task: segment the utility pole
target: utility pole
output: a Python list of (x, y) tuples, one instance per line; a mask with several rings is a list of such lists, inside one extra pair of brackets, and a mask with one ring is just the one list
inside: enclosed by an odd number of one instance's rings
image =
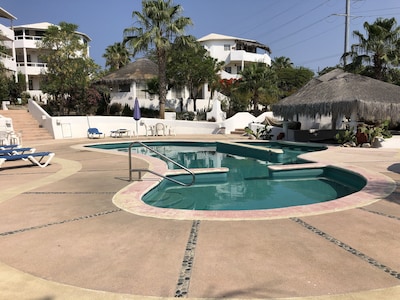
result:
[[(349, 34), (350, 22), (350, 0), (346, 0), (346, 4), (345, 23), (345, 33), (344, 48), (344, 52), (345, 54), (348, 53)], [(344, 65), (345, 67), (347, 63), (347, 59), (346, 54), (343, 58)]]
[[(339, 16), (344, 16), (345, 18), (345, 29), (344, 48), (344, 54), (348, 53), (349, 36), (350, 24), (350, 4), (351, 0), (346, 0), (346, 10), (345, 14), (334, 14), (332, 15)], [(346, 55), (343, 55), (343, 61), (345, 67), (347, 63), (347, 59)]]

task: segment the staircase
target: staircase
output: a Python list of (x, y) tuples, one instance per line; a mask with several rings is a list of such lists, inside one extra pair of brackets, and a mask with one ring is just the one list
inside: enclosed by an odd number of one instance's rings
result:
[(0, 110), (0, 114), (4, 117), (11, 118), (12, 120), (13, 128), (16, 133), (21, 133), (22, 139), (22, 143), (27, 145), (29, 141), (48, 140), (53, 139), (52, 135), (44, 128), (42, 128), (38, 122), (32, 116), (28, 111), (24, 109), (18, 110)]
[(244, 135), (245, 133), (245, 129), (238, 128), (233, 131), (231, 131), (231, 134)]

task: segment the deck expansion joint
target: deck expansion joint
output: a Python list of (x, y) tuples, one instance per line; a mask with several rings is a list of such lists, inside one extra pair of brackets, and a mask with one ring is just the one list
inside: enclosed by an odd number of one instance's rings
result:
[(175, 297), (187, 297), (188, 292), (190, 283), (191, 275), (195, 254), (195, 250), (197, 242), (197, 238), (200, 224), (200, 220), (194, 220), (191, 229), (184, 256), (182, 263), (181, 269), (176, 288)]
[(298, 218), (289, 218), (293, 221), (306, 228), (307, 229), (341, 248), (363, 260), (373, 266), (383, 271), (396, 279), (400, 279), (400, 273), (397, 271), (381, 263), (358, 250), (343, 242), (324, 232), (313, 226)]
[(400, 217), (392, 215), (387, 214), (385, 213), (372, 210), (367, 209), (363, 207), (359, 207), (358, 209), (371, 213), (375, 214), (389, 218), (394, 219), (400, 221)]
[(119, 209), (110, 210), (96, 213), (89, 215), (82, 216), (70, 219), (40, 225), (24, 228), (19, 229), (11, 231), (0, 233), (0, 236), (6, 236), (24, 232), (29, 231), (45, 228), (56, 225), (60, 225), (66, 223), (67, 223), (84, 220), (85, 219), (89, 219), (113, 213), (122, 211), (122, 209), (117, 208)]

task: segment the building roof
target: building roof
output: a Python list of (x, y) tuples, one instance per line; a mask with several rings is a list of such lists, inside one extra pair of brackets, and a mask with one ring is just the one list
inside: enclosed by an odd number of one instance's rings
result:
[(232, 40), (236, 42), (240, 42), (247, 45), (256, 47), (264, 50), (270, 53), (272, 53), (271, 52), (270, 48), (266, 45), (260, 43), (255, 40), (247, 39), (231, 36), (223, 35), (221, 34), (211, 33), (197, 40), (198, 42), (202, 42), (220, 40)]
[(364, 118), (370, 120), (385, 120), (389, 118), (393, 121), (400, 121), (400, 86), (388, 83), (364, 76), (345, 72), (340, 69), (336, 69), (328, 73), (313, 79), (310, 81), (296, 93), (279, 101), (279, 102), (272, 106), (273, 113), (287, 119), (293, 119), (297, 114), (312, 117), (319, 115), (331, 115), (335, 117), (346, 116), (350, 116), (353, 112), (357, 112), (359, 118)]
[(11, 20), (16, 20), (17, 18), (10, 13), (4, 9), (0, 7), (0, 17), (5, 18)]
[(146, 58), (141, 58), (105, 76), (98, 81), (105, 83), (130, 83), (134, 81), (143, 80), (147, 80), (158, 76), (158, 68), (157, 64), (150, 60)]
[[(32, 29), (43, 30), (47, 30), (49, 26), (59, 26), (48, 22), (39, 22), (41, 23), (36, 23), (21, 25), (17, 25), (13, 26), (13, 29)], [(82, 36), (86, 38), (89, 41), (91, 41), (91, 39), (87, 34), (77, 31), (76, 32), (77, 34)]]

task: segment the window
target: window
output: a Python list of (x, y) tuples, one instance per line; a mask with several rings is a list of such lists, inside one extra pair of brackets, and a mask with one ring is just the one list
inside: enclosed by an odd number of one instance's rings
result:
[(224, 51), (230, 51), (230, 45), (228, 44), (224, 44)]
[(136, 96), (140, 99), (148, 99), (146, 90), (148, 89), (147, 86), (148, 85), (144, 82), (137, 82), (136, 85)]
[(242, 70), (242, 66), (237, 66), (237, 74), (239, 74)]
[(228, 73), (232, 73), (231, 67), (225, 67), (225, 71)]
[(130, 84), (120, 84), (118, 87), (118, 91), (121, 92), (130, 92)]

